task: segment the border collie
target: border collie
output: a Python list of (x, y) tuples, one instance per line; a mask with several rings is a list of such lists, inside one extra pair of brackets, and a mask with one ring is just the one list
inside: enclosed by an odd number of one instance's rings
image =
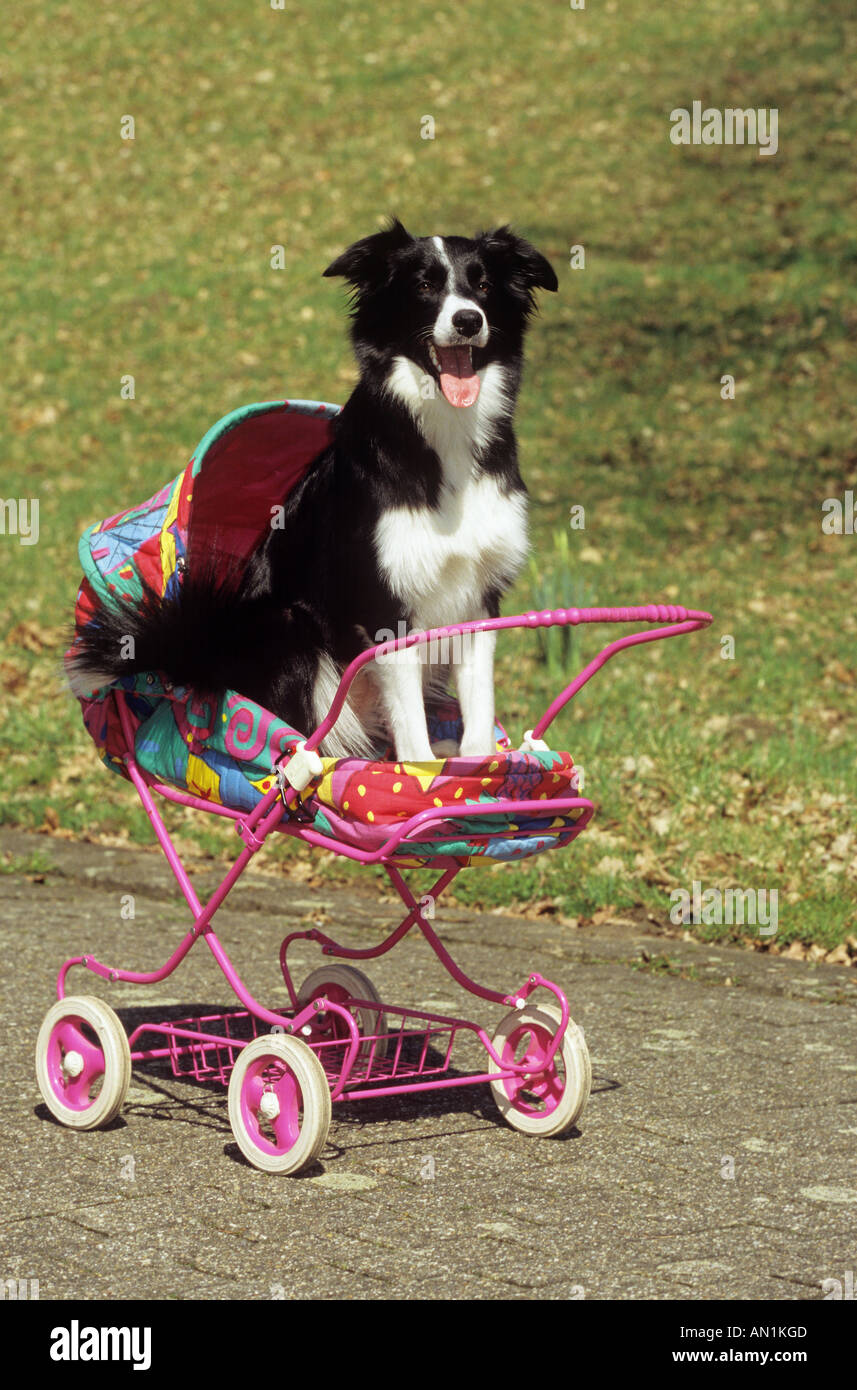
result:
[[(76, 656), (73, 688), (90, 688), (136, 671), (154, 670), (205, 695), (235, 688), (308, 734), (325, 715), (345, 665), (381, 635), (498, 616), (501, 595), (519, 574), (527, 553), (527, 496), (518, 468), (513, 416), (522, 371), (523, 343), (537, 288), (556, 291), (558, 279), (545, 257), (507, 226), (471, 238), (411, 236), (396, 218), (386, 229), (355, 243), (326, 268), (325, 276), (343, 276), (352, 288), (352, 339), (360, 370), (359, 382), (334, 423), (334, 438), (286, 500), (284, 523), (265, 536), (240, 577), (209, 573), (190, 556), (180, 595), (170, 603), (150, 594), (139, 610), (104, 610)], [(365, 666), (321, 753), (376, 759), (393, 742), (396, 759), (417, 762), (458, 751), (464, 756), (489, 754), (494, 749), (493, 633), (480, 633), (465, 641), (452, 666), (464, 723), (460, 747), (429, 744), (425, 698), (449, 679), (449, 669), (432, 663), (420, 646)], [(121, 638), (134, 635), (134, 659), (122, 658)]]

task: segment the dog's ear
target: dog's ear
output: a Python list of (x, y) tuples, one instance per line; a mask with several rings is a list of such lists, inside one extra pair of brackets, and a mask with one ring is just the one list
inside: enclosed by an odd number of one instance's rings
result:
[(527, 241), (518, 235), (507, 225), (481, 235), (478, 239), (488, 254), (505, 264), (509, 272), (526, 289), (542, 288), (554, 292), (558, 289), (558, 278), (548, 260)]
[(358, 288), (375, 283), (384, 278), (387, 272), (388, 260), (391, 253), (412, 244), (413, 238), (397, 218), (391, 218), (389, 226), (383, 230), (354, 243), (328, 266), (323, 273), (326, 277), (341, 276)]

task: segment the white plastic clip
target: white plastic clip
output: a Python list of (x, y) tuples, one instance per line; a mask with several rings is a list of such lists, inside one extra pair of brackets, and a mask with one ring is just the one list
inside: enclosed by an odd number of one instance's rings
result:
[(283, 774), (285, 778), (294, 789), (300, 793), (306, 789), (314, 779), (322, 775), (323, 771), (322, 759), (315, 750), (307, 750), (304, 741), (299, 741), (292, 756), (283, 769)]
[(523, 741), (518, 751), (530, 752), (543, 751), (550, 751), (549, 746), (541, 738), (533, 738), (533, 730), (527, 730), (524, 735)]

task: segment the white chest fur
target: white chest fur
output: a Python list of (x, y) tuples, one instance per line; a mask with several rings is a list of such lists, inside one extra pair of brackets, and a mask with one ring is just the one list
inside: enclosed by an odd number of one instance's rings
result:
[(526, 497), (522, 494), (503, 495), (491, 476), (471, 476), (457, 486), (445, 486), (437, 508), (397, 508), (388, 510), (377, 524), (375, 542), (379, 564), (392, 590), (402, 602), (402, 615), (412, 627), (439, 626), (481, 617), (484, 591), (496, 586), (504, 589), (522, 568), (527, 552)]
[(493, 435), (499, 421), (512, 411), (503, 368), (495, 363), (480, 371), (481, 390), (474, 406), (457, 410), (437, 391), (425, 392), (425, 375), (409, 358), (397, 357), (388, 380), (388, 390), (410, 410), (420, 430), (441, 461), (445, 482), (436, 508), (393, 508), (379, 520), (374, 537), (378, 562), (393, 592), (402, 601), (402, 616), (413, 629), (450, 624), (482, 617), (482, 598), (487, 588), (507, 586), (522, 568), (528, 549), (525, 493), (503, 494), (494, 479), (475, 470), (474, 460)]

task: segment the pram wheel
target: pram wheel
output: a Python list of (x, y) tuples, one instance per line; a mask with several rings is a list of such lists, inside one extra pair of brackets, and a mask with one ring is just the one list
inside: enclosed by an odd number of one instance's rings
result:
[(131, 1055), (127, 1034), (114, 1010), (96, 996), (73, 996), (58, 1001), (48, 1010), (39, 1033), (36, 1046), (36, 1075), (41, 1094), (51, 1113), (64, 1125), (81, 1130), (90, 1130), (106, 1125), (117, 1115), (126, 1097), (131, 1077)]
[(561, 1023), (561, 1012), (553, 1006), (543, 1004), (510, 1013), (501, 1021), (492, 1038), (496, 1052), (505, 1062), (532, 1066), (532, 1074), (490, 1082), (492, 1093), (502, 1115), (513, 1128), (530, 1135), (555, 1136), (567, 1131), (581, 1117), (589, 1097), (591, 1085), (591, 1065), (587, 1046), (581, 1029), (570, 1018), (563, 1040), (548, 1070), (539, 1071), (539, 1065)]
[[(387, 1024), (378, 993), (371, 981), (363, 972), (349, 965), (330, 963), (311, 973), (298, 990), (298, 1003), (302, 1008), (313, 999), (321, 996), (349, 1008), (361, 1036), (368, 1040), (358, 1048), (356, 1060), (364, 1061), (370, 1057), (380, 1059), (386, 1055), (390, 1039), (384, 1036), (387, 1032)], [(336, 1040), (349, 1041), (350, 1035), (345, 1021), (333, 1011), (318, 1014), (314, 1020), (313, 1041)], [(349, 1007), (349, 999), (363, 1000), (379, 1007)]]
[(258, 1037), (242, 1049), (231, 1074), (228, 1091), (228, 1113), (233, 1133), (241, 1151), (251, 1164), (262, 1171), (285, 1174), (295, 1173), (317, 1158), (325, 1144), (331, 1119), (331, 1100), (327, 1079), (320, 1061), (304, 1042), (288, 1035), (272, 1034)]

